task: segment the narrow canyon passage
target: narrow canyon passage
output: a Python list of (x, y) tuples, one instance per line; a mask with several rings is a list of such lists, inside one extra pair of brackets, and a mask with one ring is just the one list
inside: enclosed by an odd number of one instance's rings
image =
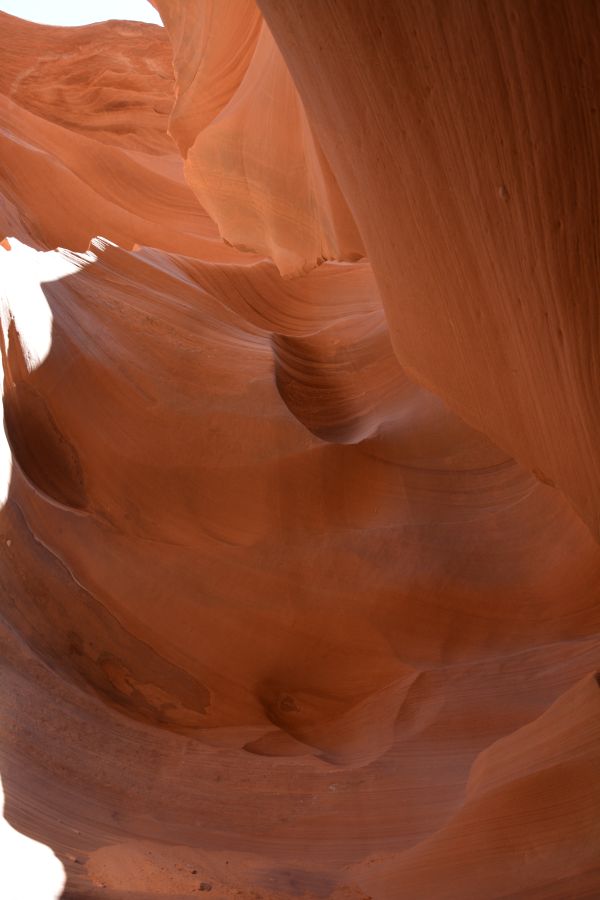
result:
[(598, 210), (600, 7), (596, 2), (447, 2), (304, 0), (155, 0), (164, 26), (127, 20), (58, 28), (0, 13), (0, 284), (4, 426), (0, 442), (0, 773), (4, 796), (0, 895), (8, 900), (190, 898), (206, 893), (218, 900), (576, 900), (600, 893), (600, 547), (598, 543)]

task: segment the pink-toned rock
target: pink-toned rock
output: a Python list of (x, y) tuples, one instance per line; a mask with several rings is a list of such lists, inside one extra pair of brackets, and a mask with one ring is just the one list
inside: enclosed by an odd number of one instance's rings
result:
[(0, 771), (5, 797), (1, 897), (54, 898), (66, 877), (65, 899), (214, 898), (372, 900), (572, 900), (598, 895), (600, 749), (598, 480), (596, 263), (598, 35), (596, 4), (484, 3), (361, 2), (250, 0), (155, 0), (167, 27), (111, 22), (80, 28), (51, 28), (0, 16), (0, 253), (4, 431), (0, 443)]

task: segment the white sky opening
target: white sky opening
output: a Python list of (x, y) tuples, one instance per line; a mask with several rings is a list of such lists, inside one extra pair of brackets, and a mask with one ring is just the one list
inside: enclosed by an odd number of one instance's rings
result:
[(83, 0), (22, 0), (0, 0), (0, 10), (20, 18), (43, 24), (63, 26), (81, 25), (113, 19), (123, 19), (147, 22), (162, 25), (159, 14), (147, 0)]
[(61, 862), (47, 845), (26, 836), (12, 827), (3, 816), (4, 797), (0, 778), (0, 863), (2, 870), (2, 897), (6, 900), (57, 900), (61, 897), (66, 881), (65, 869)]
[[(0, 327), (3, 331), (5, 347), (8, 351), (10, 336), (9, 326), (13, 321), (26, 366), (30, 372), (41, 366), (50, 353), (52, 342), (53, 316), (42, 286), (46, 283), (59, 280), (74, 274), (97, 259), (92, 249), (85, 253), (76, 254), (63, 250), (43, 252), (31, 248), (12, 237), (8, 239), (11, 250), (0, 247)], [(0, 509), (5, 503), (8, 496), (12, 471), (12, 456), (4, 429), (0, 425)], [(3, 386), (3, 372), (0, 366), (0, 393)]]

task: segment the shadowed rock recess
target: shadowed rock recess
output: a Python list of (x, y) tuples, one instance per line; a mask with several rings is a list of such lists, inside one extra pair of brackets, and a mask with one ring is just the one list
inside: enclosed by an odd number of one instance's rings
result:
[(5, 820), (0, 826), (0, 896), (6, 900), (182, 900), (208, 893), (216, 900), (592, 900), (600, 894), (600, 3), (591, 0), (182, 0), (153, 0), (166, 26), (117, 21), (58, 29), (0, 14), (0, 312), (4, 426), (0, 440), (0, 762)]

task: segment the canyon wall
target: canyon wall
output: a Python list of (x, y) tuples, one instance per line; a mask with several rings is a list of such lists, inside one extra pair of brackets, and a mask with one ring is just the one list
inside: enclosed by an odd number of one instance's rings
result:
[[(0, 771), (5, 799), (3, 896), (10, 900), (142, 900), (155, 897), (261, 900), (576, 900), (600, 893), (600, 633), (599, 313), (600, 6), (597, 2), (350, 0), (154, 0), (166, 27), (114, 21), (76, 28), (41, 26), (0, 13), (0, 300), (4, 427), (0, 442), (0, 642)], [(22, 864), (9, 848), (21, 839)]]

